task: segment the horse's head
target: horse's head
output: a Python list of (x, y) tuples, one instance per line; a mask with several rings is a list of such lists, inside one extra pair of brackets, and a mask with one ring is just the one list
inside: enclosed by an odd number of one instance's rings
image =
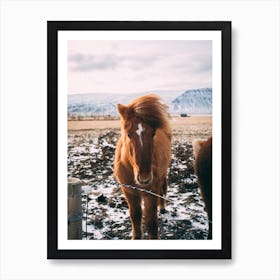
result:
[(153, 178), (152, 167), (152, 160), (154, 145), (154, 136), (157, 129), (152, 126), (144, 122), (137, 114), (134, 114), (133, 109), (123, 105), (118, 104), (118, 110), (122, 118), (122, 135), (124, 144), (128, 158), (133, 168), (135, 181), (138, 184), (144, 186), (148, 185), (152, 182)]

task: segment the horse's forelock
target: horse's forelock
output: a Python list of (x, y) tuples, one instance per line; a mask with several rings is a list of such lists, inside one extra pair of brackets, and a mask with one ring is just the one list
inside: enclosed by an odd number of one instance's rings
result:
[(159, 127), (163, 128), (167, 130), (170, 130), (167, 110), (167, 106), (162, 103), (160, 97), (156, 95), (152, 94), (144, 96), (143, 96), (136, 99), (129, 104), (128, 107), (131, 111), (130, 112), (130, 117), (134, 116), (138, 118), (144, 122), (155, 128), (159, 128)]

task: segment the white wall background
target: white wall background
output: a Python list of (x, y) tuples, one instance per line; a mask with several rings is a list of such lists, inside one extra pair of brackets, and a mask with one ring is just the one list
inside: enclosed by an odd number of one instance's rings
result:
[[(140, 2), (48, 1), (4, 1), (0, 2), (1, 60), (1, 187), (0, 198), (1, 228), (0, 279), (7, 279), (163, 279), (280, 279), (279, 258), (280, 251), (279, 210), (279, 89), (279, 25), (280, 1), (144, 1)], [(233, 116), (233, 180), (232, 184), (233, 216), (233, 259), (224, 261), (207, 260), (103, 261), (86, 260), (54, 261), (46, 259), (46, 242), (47, 238), (46, 215), (46, 196), (47, 190), (46, 179), (47, 133), (46, 42), (46, 20), (231, 20), (233, 28), (233, 57), (232, 94)]]

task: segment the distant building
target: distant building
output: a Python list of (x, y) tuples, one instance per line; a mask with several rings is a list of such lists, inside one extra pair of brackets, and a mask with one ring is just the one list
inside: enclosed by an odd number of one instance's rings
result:
[(181, 112), (180, 117), (188, 117), (190, 116), (186, 113), (182, 113)]

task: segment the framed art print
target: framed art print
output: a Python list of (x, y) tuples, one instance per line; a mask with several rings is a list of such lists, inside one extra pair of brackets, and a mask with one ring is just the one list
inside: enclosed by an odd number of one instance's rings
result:
[(48, 235), (48, 259), (231, 259), (231, 22), (226, 21), (210, 22), (145, 22), (49, 21), (47, 25), (48, 31)]

